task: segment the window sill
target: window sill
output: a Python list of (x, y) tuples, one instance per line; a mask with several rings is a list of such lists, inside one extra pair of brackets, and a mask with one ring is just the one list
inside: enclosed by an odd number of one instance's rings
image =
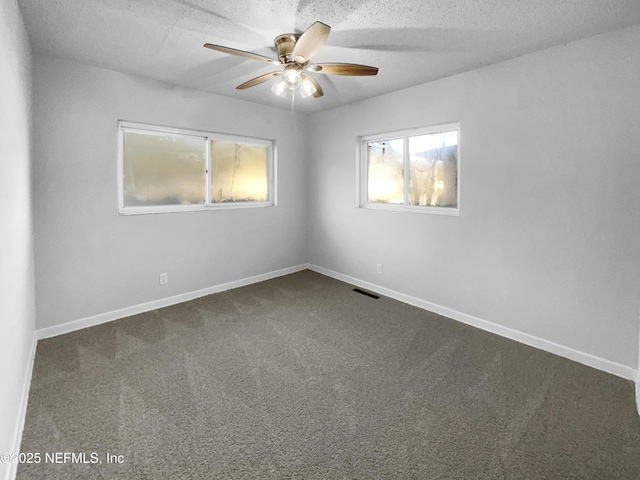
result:
[(392, 204), (372, 203), (365, 203), (359, 206), (362, 208), (376, 210), (396, 211), (414, 213), (450, 216), (460, 216), (460, 212), (459, 208), (422, 206)]
[(118, 213), (120, 216), (137, 215), (159, 214), (170, 213), (176, 213), (200, 211), (209, 211), (235, 209), (259, 208), (276, 206), (273, 202), (225, 202), (225, 203), (206, 205), (182, 205), (168, 206), (146, 207), (131, 207), (121, 208)]

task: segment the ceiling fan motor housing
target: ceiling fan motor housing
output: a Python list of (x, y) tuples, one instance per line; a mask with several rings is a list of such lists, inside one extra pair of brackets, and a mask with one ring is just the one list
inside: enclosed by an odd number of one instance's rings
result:
[(274, 43), (277, 50), (279, 61), (284, 64), (294, 63), (295, 59), (293, 55), (293, 51), (297, 41), (301, 35), (299, 34), (287, 33), (289, 34), (283, 34), (278, 36), (274, 39)]

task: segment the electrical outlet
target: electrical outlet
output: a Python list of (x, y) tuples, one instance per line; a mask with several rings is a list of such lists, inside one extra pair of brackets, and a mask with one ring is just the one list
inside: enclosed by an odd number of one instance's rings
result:
[(159, 281), (160, 285), (164, 285), (168, 283), (168, 273), (161, 273), (159, 276)]
[(377, 264), (377, 273), (378, 275), (382, 275), (383, 273), (383, 265), (381, 264)]

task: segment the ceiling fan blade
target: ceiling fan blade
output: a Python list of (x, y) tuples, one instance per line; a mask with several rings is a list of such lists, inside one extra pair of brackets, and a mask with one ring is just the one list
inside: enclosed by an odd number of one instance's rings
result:
[(204, 47), (221, 52), (238, 56), (251, 59), (265, 62), (270, 63), (276, 65), (280, 65), (279, 61), (268, 57), (250, 52), (245, 51), (223, 46), (206, 43)]
[(278, 71), (276, 72), (272, 72), (259, 76), (248, 81), (242, 84), (237, 86), (236, 89), (243, 90), (255, 86), (283, 73), (283, 71)]
[(317, 73), (337, 75), (350, 75), (357, 76), (376, 75), (379, 68), (365, 65), (342, 63), (327, 63), (325, 64), (315, 64), (308, 67), (308, 70)]
[(296, 43), (293, 51), (293, 55), (297, 62), (303, 64), (310, 60), (313, 55), (322, 47), (330, 32), (331, 27), (321, 22), (315, 22), (299, 38)]
[(307, 80), (313, 84), (317, 91), (313, 93), (313, 97), (317, 98), (323, 96), (323, 91), (321, 87), (317, 81), (311, 76), (303, 73), (301, 76), (303, 80)]

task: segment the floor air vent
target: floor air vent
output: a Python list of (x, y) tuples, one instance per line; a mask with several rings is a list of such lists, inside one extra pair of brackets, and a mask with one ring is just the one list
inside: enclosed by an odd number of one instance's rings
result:
[(354, 291), (361, 294), (375, 299), (379, 299), (380, 297), (370, 292), (365, 291), (358, 288), (354, 288), (353, 291)]

